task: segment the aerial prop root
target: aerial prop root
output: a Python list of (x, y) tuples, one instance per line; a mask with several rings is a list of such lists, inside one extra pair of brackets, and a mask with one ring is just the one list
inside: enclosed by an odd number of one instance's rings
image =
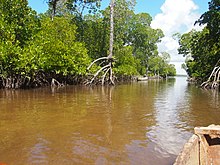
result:
[(203, 82), (201, 85), (201, 87), (206, 88), (208, 88), (215, 89), (219, 87), (220, 79), (220, 66), (216, 66), (212, 71), (212, 72), (209, 77), (207, 81)]
[(63, 86), (63, 84), (56, 80), (57, 79), (52, 78), (51, 85), (53, 87), (58, 86), (59, 87)]
[[(112, 63), (113, 59), (109, 57), (103, 57), (99, 58), (93, 61), (87, 68), (88, 71), (96, 62), (103, 60), (100, 65), (104, 63), (106, 61), (110, 62), (106, 65), (102, 67), (94, 74), (92, 79), (84, 84), (86, 85), (90, 85), (94, 83), (94, 81), (102, 71), (103, 72), (105, 73), (102, 75), (101, 84), (104, 85), (105, 81), (108, 81), (108, 79), (113, 86), (114, 84), (114, 82), (112, 76), (113, 78), (112, 67)], [(109, 79), (106, 78), (108, 74), (109, 72)]]

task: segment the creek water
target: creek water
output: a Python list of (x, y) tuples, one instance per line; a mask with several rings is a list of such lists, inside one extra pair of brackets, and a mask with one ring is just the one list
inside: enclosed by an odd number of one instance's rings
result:
[(162, 81), (151, 80), (144, 82), (137, 82), (119, 85), (112, 87), (101, 87), (69, 86), (57, 89), (46, 88), (26, 90), (0, 90), (0, 162), (9, 165), (49, 164), (53, 165), (92, 164), (102, 165), (115, 164), (126, 164), (167, 165), (171, 165), (182, 148), (184, 144), (192, 134), (194, 126), (206, 126), (210, 124), (220, 124), (220, 95), (218, 91), (213, 91), (203, 90), (193, 85), (188, 84), (185, 77), (177, 77)]

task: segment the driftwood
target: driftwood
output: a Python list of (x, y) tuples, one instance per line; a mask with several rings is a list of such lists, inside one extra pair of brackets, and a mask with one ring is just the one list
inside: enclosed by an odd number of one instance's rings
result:
[(220, 66), (216, 66), (212, 71), (212, 72), (207, 81), (203, 82), (201, 85), (201, 87), (205, 88), (214, 89), (218, 89), (220, 82)]
[[(94, 80), (96, 79), (99, 79), (98, 75), (102, 73), (101, 79), (100, 81), (103, 86), (106, 82), (112, 85), (114, 85), (113, 77), (112, 64), (114, 60), (113, 57), (113, 50), (114, 34), (113, 36), (114, 30), (114, 24), (113, 20), (114, 14), (114, 0), (111, 0), (110, 7), (110, 40), (109, 55), (106, 57), (102, 57), (95, 60), (88, 66), (87, 70), (88, 70), (96, 63), (102, 61), (102, 62), (98, 65), (102, 67), (92, 76), (91, 80), (87, 80), (86, 85), (89, 85), (97, 83), (98, 82)], [(105, 64), (107, 65), (102, 66), (100, 65)], [(99, 80), (98, 81), (99, 83)]]

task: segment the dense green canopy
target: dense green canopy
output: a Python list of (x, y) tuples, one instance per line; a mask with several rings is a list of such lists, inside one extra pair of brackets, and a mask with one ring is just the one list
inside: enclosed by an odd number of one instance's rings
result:
[[(55, 79), (64, 84), (66, 83), (70, 84), (81, 83), (88, 75), (87, 69), (92, 60), (108, 55), (109, 47), (109, 35), (110, 31), (109, 20), (110, 11), (108, 7), (104, 10), (99, 10), (100, 0), (88, 1), (54, 0), (48, 1), (49, 8), (47, 12), (39, 15), (32, 9), (28, 5), (27, 0), (0, 0), (0, 87), (13, 88), (32, 87), (48, 85)], [(114, 31), (114, 44), (113, 53), (114, 59), (113, 69), (115, 77), (129, 77), (147, 74), (151, 75), (158, 74), (162, 76), (171, 75), (175, 75), (175, 70), (174, 66), (168, 64), (168, 60), (164, 60), (163, 56), (159, 56), (157, 49), (157, 44), (163, 36), (163, 32), (159, 29), (152, 29), (150, 26), (152, 19), (150, 15), (146, 13), (134, 14), (135, 0), (131, 1), (123, 0), (115, 0)], [(89, 14), (84, 15), (82, 11), (85, 7)], [(91, 73), (100, 66), (94, 65), (92, 69)]]
[(210, 75), (214, 67), (220, 65), (220, 0), (211, 0), (211, 2), (209, 2), (209, 10), (203, 14), (200, 18), (196, 23), (198, 23), (201, 25), (205, 25), (204, 29), (201, 31), (194, 31), (194, 30), (188, 33), (182, 35), (179, 42), (180, 44), (179, 53), (182, 54), (187, 57), (186, 60), (186, 69), (189, 76), (196, 80), (200, 82), (206, 80)]

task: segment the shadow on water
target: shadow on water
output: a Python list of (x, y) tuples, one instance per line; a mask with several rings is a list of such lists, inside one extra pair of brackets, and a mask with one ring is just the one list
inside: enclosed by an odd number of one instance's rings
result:
[(195, 126), (205, 126), (213, 123), (220, 124), (220, 107), (219, 93), (212, 91), (206, 91), (187, 84), (185, 77), (178, 77), (162, 81), (155, 81), (137, 82), (128, 84), (124, 84), (113, 87), (98, 87), (70, 86), (59, 88), (47, 88), (28, 90), (0, 90), (0, 130), (1, 134), (0, 145), (0, 162), (4, 162), (8, 164), (83, 164), (142, 164), (167, 165), (172, 164), (183, 145), (191, 135)]

